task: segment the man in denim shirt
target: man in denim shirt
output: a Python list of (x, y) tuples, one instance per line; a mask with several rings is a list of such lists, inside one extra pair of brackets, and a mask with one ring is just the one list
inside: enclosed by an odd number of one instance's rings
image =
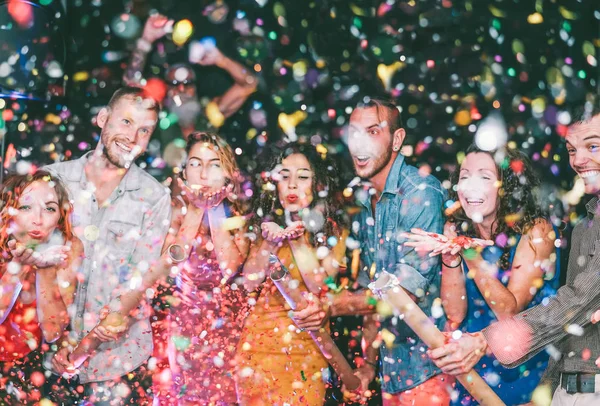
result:
[[(431, 316), (434, 303), (441, 309), (439, 294), (441, 266), (437, 257), (422, 256), (409, 247), (405, 247), (401, 233), (417, 228), (432, 232), (442, 233), (444, 222), (442, 212), (445, 193), (438, 180), (432, 176), (420, 173), (418, 169), (405, 163), (404, 157), (399, 153), (406, 134), (402, 126), (399, 112), (394, 105), (371, 98), (356, 108), (350, 118), (349, 147), (357, 174), (371, 183), (371, 191), (357, 191), (357, 197), (362, 209), (353, 222), (353, 232), (360, 245), (362, 268), (357, 282), (364, 288), (383, 271), (395, 273), (404, 289), (425, 313)], [(426, 354), (427, 347), (398, 316), (383, 319), (379, 329), (383, 339), (378, 351), (371, 345), (377, 332), (372, 326), (374, 308), (370, 303), (368, 289), (356, 292), (337, 295), (326, 305), (326, 311), (314, 304), (294, 314), (294, 319), (300, 328), (319, 329), (328, 315), (365, 314), (364, 338), (367, 343), (366, 362), (355, 372), (361, 379), (363, 392), (374, 377), (379, 355), (384, 405), (409, 404), (449, 405), (452, 379), (447, 377), (431, 362)], [(445, 319), (441, 310), (434, 321), (440, 330), (444, 327)]]

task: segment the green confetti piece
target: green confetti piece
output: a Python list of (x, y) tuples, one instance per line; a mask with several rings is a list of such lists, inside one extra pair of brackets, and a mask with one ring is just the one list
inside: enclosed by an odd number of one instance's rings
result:
[(367, 304), (374, 306), (377, 305), (377, 300), (373, 297), (368, 297), (367, 300)]
[(179, 351), (183, 351), (189, 347), (191, 343), (191, 342), (190, 338), (183, 336), (174, 336), (173, 335), (172, 340), (175, 345), (176, 349)]
[(302, 369), (301, 374), (302, 379), (304, 382), (307, 381), (307, 379), (303, 370)]
[(463, 257), (466, 259), (470, 260), (474, 259), (477, 255), (477, 251), (475, 249), (471, 248), (470, 248), (463, 251)]

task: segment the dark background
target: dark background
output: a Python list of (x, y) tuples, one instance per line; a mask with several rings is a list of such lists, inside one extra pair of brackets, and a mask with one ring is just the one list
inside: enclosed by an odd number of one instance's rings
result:
[[(600, 85), (597, 61), (600, 56), (600, 2), (593, 0), (570, 1), (534, 0), (376, 0), (231, 0), (223, 1), (201, 0), (43, 0), (34, 2), (0, 0), (0, 130), (4, 169), (27, 171), (31, 166), (77, 157), (94, 147), (99, 135), (92, 118), (121, 84), (121, 77), (130, 52), (150, 11), (154, 9), (177, 21), (187, 17), (194, 25), (194, 40), (210, 36), (224, 53), (248, 66), (260, 79), (259, 89), (237, 113), (227, 121), (220, 133), (241, 150), (240, 163), (247, 173), (262, 169), (256, 157), (266, 147), (286, 137), (278, 124), (278, 116), (305, 110), (307, 117), (296, 127), (296, 135), (324, 143), (341, 168), (340, 173), (345, 183), (353, 178), (343, 139), (350, 110), (365, 94), (391, 98), (400, 106), (408, 137), (408, 160), (418, 165), (428, 165), (439, 180), (446, 180), (462, 151), (471, 143), (480, 120), (492, 112), (499, 112), (506, 122), (510, 139), (532, 159), (543, 180), (543, 201), (566, 236), (581, 210), (583, 199), (567, 203), (563, 194), (572, 188), (575, 174), (570, 170), (562, 136), (565, 128), (558, 121), (560, 115), (597, 98)], [(220, 94), (233, 83), (227, 74), (220, 69), (197, 67), (199, 93), (210, 98)], [(168, 64), (186, 61), (187, 47), (178, 49), (167, 36), (163, 41), (167, 54), (151, 53), (145, 76), (161, 76)], [(386, 89), (378, 73), (397, 65)], [(53, 62), (61, 68), (65, 76), (50, 78), (46, 72)], [(116, 33), (117, 18), (127, 22), (125, 33)], [(15, 16), (32, 24), (31, 28), (19, 28)], [(265, 126), (252, 118), (260, 112), (267, 116)], [(218, 21), (215, 10), (226, 11), (224, 19)]]

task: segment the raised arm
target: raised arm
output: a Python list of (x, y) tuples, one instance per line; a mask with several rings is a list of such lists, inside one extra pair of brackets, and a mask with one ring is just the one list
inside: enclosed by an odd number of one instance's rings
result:
[(209, 48), (204, 56), (198, 63), (205, 66), (214, 65), (224, 70), (230, 74), (234, 81), (234, 83), (223, 95), (215, 97), (212, 101), (218, 108), (224, 119), (234, 114), (245, 102), (250, 95), (256, 90), (257, 84), (257, 79), (248, 69), (238, 62), (222, 54), (220, 50), (215, 47)]
[[(451, 328), (457, 328), (462, 322), (466, 316), (467, 310), (466, 283), (463, 269), (461, 263), (461, 258), (457, 255), (447, 254), (442, 256), (442, 271), (440, 295), (445, 312), (450, 322), (452, 323)], [(455, 224), (451, 223), (447, 223), (444, 227), (444, 234), (448, 239), (452, 239), (456, 237)]]
[(132, 52), (131, 58), (123, 74), (123, 83), (126, 85), (140, 85), (145, 67), (148, 55), (152, 48), (155, 41), (163, 37), (169, 31), (173, 24), (173, 20), (169, 20), (167, 17), (157, 14), (149, 17), (145, 24), (142, 36), (136, 42), (135, 47)]
[(248, 256), (249, 244), (248, 240), (244, 235), (243, 225), (236, 223), (236, 219), (232, 219), (228, 223), (224, 205), (220, 204), (217, 206), (207, 210), (209, 222), (211, 237), (219, 265), (224, 278), (228, 280), (238, 273)]
[(82, 262), (84, 253), (82, 242), (76, 236), (71, 242), (71, 249), (67, 260), (65, 263), (52, 267), (36, 271), (36, 292), (38, 318), (43, 335), (46, 342), (51, 343), (60, 338), (68, 325), (70, 319), (68, 311), (69, 306), (73, 304), (75, 292), (77, 287), (77, 272), (79, 272)]

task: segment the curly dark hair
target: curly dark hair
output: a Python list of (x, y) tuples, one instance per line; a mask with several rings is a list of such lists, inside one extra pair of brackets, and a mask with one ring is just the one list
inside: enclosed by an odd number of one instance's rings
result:
[[(536, 224), (546, 220), (547, 216), (537, 203), (534, 193), (534, 188), (539, 186), (540, 182), (534, 171), (530, 160), (526, 155), (515, 149), (506, 149), (504, 159), (500, 164), (494, 159), (495, 151), (485, 151), (472, 144), (467, 150), (465, 156), (474, 153), (484, 153), (490, 155), (496, 163), (496, 168), (501, 185), (498, 190), (499, 200), (495, 222), (492, 226), (492, 234), (491, 239), (504, 251), (499, 264), (502, 269), (507, 269), (511, 266), (509, 262), (511, 249), (510, 242), (514, 236), (527, 234)], [(449, 220), (456, 223), (462, 223), (462, 227), (457, 227), (459, 233), (470, 236), (478, 235), (471, 219), (468, 218), (461, 207), (450, 215)], [(460, 170), (460, 164), (451, 175), (450, 179), (453, 186), (450, 192), (450, 198), (458, 202), (457, 186)], [(500, 234), (505, 234), (509, 242), (503, 247), (498, 245), (496, 239)]]
[(342, 227), (346, 225), (346, 217), (342, 205), (340, 194), (338, 172), (335, 165), (329, 158), (327, 152), (319, 152), (313, 145), (302, 143), (289, 143), (279, 148), (275, 147), (271, 152), (272, 157), (261, 173), (257, 175), (257, 182), (256, 191), (252, 204), (252, 211), (253, 215), (251, 223), (256, 230), (260, 230), (260, 224), (266, 221), (271, 221), (281, 225), (285, 225), (284, 211), (280, 203), (275, 182), (272, 177), (270, 172), (286, 158), (295, 154), (301, 154), (306, 157), (313, 172), (313, 183), (312, 188), (313, 200), (308, 208), (308, 210), (318, 208), (325, 220), (321, 229), (310, 230), (313, 241), (316, 245), (324, 244), (329, 236), (340, 236)]

